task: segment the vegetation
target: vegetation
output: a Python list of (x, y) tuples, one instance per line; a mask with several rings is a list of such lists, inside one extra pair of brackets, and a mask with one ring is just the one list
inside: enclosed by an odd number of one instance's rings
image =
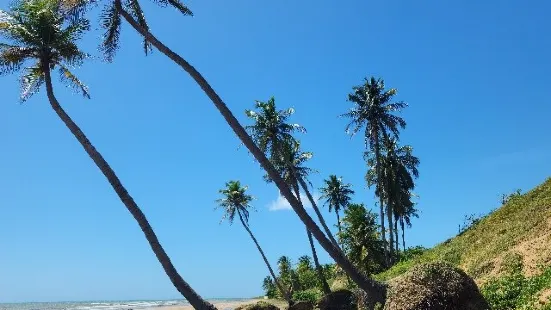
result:
[(368, 210), (361, 204), (350, 204), (345, 211), (345, 215), (343, 219), (343, 229), (339, 236), (346, 254), (349, 258), (360, 270), (366, 274), (372, 274), (382, 272), (385, 268), (385, 256), (383, 244), (378, 230), (379, 228), (376, 222), (377, 215)]
[(274, 272), (268, 260), (249, 226), (249, 209), (253, 207), (249, 204), (254, 198), (246, 193), (247, 187), (242, 187), (239, 181), (230, 181), (226, 183), (226, 187), (218, 192), (225, 197), (216, 201), (224, 211), (223, 220), (227, 219), (231, 225), (237, 215), (241, 223), (246, 230), (258, 249), (274, 281), (273, 283), (269, 277), (267, 281), (266, 278), (264, 284), (267, 288), (267, 294), (273, 295), (275, 293), (269, 290), (273, 290), (274, 286), (278, 288), (281, 295), (289, 304), (292, 304), (291, 293), (283, 287), (276, 277)]
[(333, 209), (337, 218), (337, 225), (340, 233), (342, 230), (340, 217), (339, 213), (341, 209), (346, 210), (351, 201), (351, 196), (355, 192), (351, 189), (352, 185), (343, 182), (341, 177), (339, 178), (335, 175), (330, 175), (328, 179), (324, 180), (325, 186), (320, 189), (322, 194), (321, 199), (325, 199), (325, 203), (328, 207), (330, 213)]
[[(216, 201), (231, 225), (236, 217), (252, 239), (271, 275), (263, 279), (262, 286), (268, 298), (284, 298), (291, 307), (296, 301), (317, 302), (320, 309), (333, 309), (336, 303), (346, 303), (347, 307), (356, 307), (356, 302), (350, 290), (336, 290), (335, 282), (344, 283), (344, 289), (359, 289), (370, 310), (376, 302), (388, 309), (412, 309), (463, 302), (461, 309), (480, 309), (487, 306), (476, 284), (483, 286), (481, 292), (494, 309), (530, 309), (541, 306), (551, 309), (547, 301), (551, 295), (551, 251), (548, 246), (551, 236), (549, 225), (551, 198), (551, 179), (523, 196), (520, 191), (500, 197), (503, 207), (485, 216), (467, 216), (458, 236), (428, 250), (420, 247), (406, 248), (405, 229), (411, 226), (411, 219), (418, 216), (414, 191), (420, 161), (413, 153), (413, 147), (399, 142), (401, 132), (406, 126), (406, 121), (397, 114), (407, 106), (406, 102), (394, 101), (397, 89), (386, 89), (383, 79), (372, 77), (354, 87), (348, 98), (353, 106), (344, 116), (348, 118), (347, 133), (353, 135), (363, 130), (365, 142), (366, 184), (373, 188), (378, 200), (379, 211), (377, 215), (360, 203), (352, 203), (352, 185), (345, 183), (334, 174), (329, 175), (321, 189), (322, 197), (330, 212), (335, 211), (339, 243), (321, 213), (311, 191), (310, 175), (316, 171), (306, 165), (314, 153), (302, 150), (296, 133), (307, 133), (304, 127), (288, 122), (295, 109), (278, 110), (273, 97), (266, 102), (256, 101), (255, 110), (246, 110), (246, 116), (254, 123), (243, 127), (212, 87), (194, 67), (152, 35), (139, 2), (114, 0), (108, 2), (102, 12), (101, 19), (105, 33), (100, 46), (105, 58), (111, 61), (120, 45), (121, 22), (125, 19), (143, 38), (143, 47), (146, 55), (154, 46), (193, 78), (211, 100), (230, 127), (266, 172), (265, 181), (274, 183), (304, 224), (311, 256), (301, 256), (295, 265), (288, 256), (281, 256), (277, 263), (277, 275), (249, 226), (249, 212), (253, 198), (239, 181), (229, 181), (219, 192), (223, 197)], [(23, 72), (21, 83), (21, 101), (25, 101), (44, 85), (50, 105), (107, 179), (122, 202), (137, 222), (168, 277), (179, 292), (197, 309), (215, 309), (195, 292), (176, 270), (143, 213), (104, 158), (61, 106), (54, 94), (51, 72), (58, 69), (62, 80), (89, 98), (88, 88), (70, 71), (89, 57), (75, 44), (90, 27), (86, 14), (94, 1), (21, 0), (8, 12), (0, 11), (0, 36), (5, 42), (0, 43), (0, 74)], [(161, 5), (174, 7), (185, 15), (193, 15), (190, 9), (178, 0), (160, 0)], [(319, 261), (314, 238), (336, 263), (323, 265)], [(317, 216), (314, 220), (305, 210), (300, 191), (305, 193)], [(259, 303), (244, 309), (274, 309), (273, 304)], [(403, 244), (400, 250), (399, 230)]]
[(375, 156), (375, 162), (369, 166), (374, 167), (376, 176), (374, 182), (376, 186), (375, 194), (379, 197), (381, 236), (387, 250), (387, 264), (392, 261), (394, 240), (392, 222), (392, 210), (387, 206), (389, 245), (386, 247), (386, 234), (384, 214), (384, 207), (382, 159), (382, 155), (383, 141), (391, 135), (398, 139), (399, 135), (399, 128), (404, 129), (406, 125), (405, 120), (394, 114), (408, 106), (405, 102), (391, 102), (398, 90), (394, 89), (385, 90), (385, 85), (383, 80), (372, 77), (369, 79), (366, 78), (364, 84), (353, 87), (353, 92), (349, 95), (349, 99), (354, 105), (350, 112), (341, 115), (351, 120), (346, 129), (352, 136), (364, 128), (366, 148), (369, 147), (369, 151)]
[[(248, 109), (245, 114), (256, 122), (252, 125), (247, 127), (255, 141), (266, 154), (269, 155), (269, 159), (276, 168), (288, 187), (292, 189), (296, 198), (302, 207), (299, 184), (304, 184), (310, 173), (315, 171), (302, 165), (312, 157), (312, 153), (306, 152), (301, 152), (299, 141), (294, 138), (293, 133), (298, 131), (301, 132), (306, 132), (305, 128), (297, 124), (290, 124), (286, 123), (287, 119), (294, 113), (293, 109), (278, 111), (275, 105), (275, 100), (273, 97), (267, 102), (257, 102), (256, 106), (259, 110), (259, 113)], [(324, 292), (329, 293), (330, 289), (324, 276), (323, 271), (319, 262), (311, 233), (308, 227), (306, 227), (307, 235), (315, 264)], [(313, 200), (312, 205), (316, 211), (319, 219), (331, 240), (336, 244), (332, 235), (316, 204)], [(303, 189), (307, 192), (309, 197), (311, 197), (308, 187), (303, 185)], [(266, 181), (271, 181), (270, 176), (265, 176)]]
[(483, 217), (456, 237), (446, 241), (433, 248), (401, 261), (388, 270), (377, 275), (377, 279), (387, 281), (398, 277), (417, 265), (427, 262), (444, 261), (461, 268), (481, 286), (481, 291), (494, 309), (533, 309), (537, 306), (544, 309), (551, 307), (549, 298), (551, 289), (549, 265), (551, 261), (551, 251), (548, 246), (551, 239), (551, 228), (549, 224), (551, 213), (551, 179), (548, 180), (534, 189), (522, 195), (515, 194), (500, 208)]

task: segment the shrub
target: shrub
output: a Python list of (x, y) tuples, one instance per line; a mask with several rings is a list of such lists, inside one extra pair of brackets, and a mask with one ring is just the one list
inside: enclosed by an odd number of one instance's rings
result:
[(310, 289), (306, 290), (300, 291), (294, 293), (293, 296), (293, 300), (298, 302), (299, 301), (306, 301), (314, 303), (322, 297), (322, 292), (318, 289)]
[(482, 293), (492, 308), (492, 309), (503, 310), (515, 309), (526, 281), (525, 277), (519, 273), (510, 275), (500, 278), (494, 279), (487, 283), (482, 289)]

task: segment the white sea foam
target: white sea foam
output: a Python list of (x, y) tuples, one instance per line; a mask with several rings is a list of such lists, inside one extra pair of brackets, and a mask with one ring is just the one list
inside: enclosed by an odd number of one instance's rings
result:
[(168, 306), (189, 305), (185, 300), (157, 300), (155, 301), (105, 301), (83, 302), (68, 302), (46, 303), (24, 303), (0, 304), (0, 310), (127, 310), (131, 309), (135, 310), (140, 309), (149, 309), (164, 306)]

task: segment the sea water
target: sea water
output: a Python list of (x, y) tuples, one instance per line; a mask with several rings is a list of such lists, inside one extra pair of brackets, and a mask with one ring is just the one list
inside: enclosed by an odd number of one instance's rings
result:
[(42, 302), (20, 303), (0, 303), (0, 310), (108, 310), (149, 309), (164, 306), (181, 306), (190, 305), (185, 300), (160, 300), (158, 301), (105, 301), (83, 302)]

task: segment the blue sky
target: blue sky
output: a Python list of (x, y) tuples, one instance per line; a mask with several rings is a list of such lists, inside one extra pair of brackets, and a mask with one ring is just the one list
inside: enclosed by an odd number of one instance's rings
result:
[[(374, 207), (373, 191), (365, 189), (362, 137), (345, 136), (345, 120), (336, 117), (350, 109), (346, 94), (366, 76), (384, 77), (387, 86), (399, 89), (398, 99), (411, 104), (402, 116), (409, 122), (401, 141), (412, 145), (421, 161), (418, 189), (421, 216), (407, 233), (407, 244), (431, 246), (454, 235), (465, 214), (486, 212), (498, 206), (499, 194), (533, 187), (549, 177), (551, 152), (549, 142), (551, 43), (549, 12), (551, 5), (545, 1), (349, 1), (343, 4), (332, 1), (192, 1), (188, 3), (196, 15), (192, 19), (143, 1), (153, 32), (200, 70), (243, 123), (248, 123), (242, 111), (273, 95), (280, 108), (295, 107), (293, 120), (307, 127), (308, 133), (300, 137), (304, 148), (315, 153), (310, 165), (321, 172), (310, 179), (317, 189), (328, 174), (337, 174), (355, 186), (355, 201)], [(283, 253), (295, 259), (309, 251), (305, 229), (291, 210), (269, 211), (269, 207), (279, 198), (275, 186), (263, 183), (262, 173), (208, 99), (191, 79), (157, 51), (144, 58), (138, 36), (125, 24), (122, 35), (122, 47), (113, 65), (95, 59), (76, 72), (91, 88), (92, 100), (84, 100), (59, 83), (55, 84), (59, 100), (109, 162), (150, 220), (162, 243), (183, 277), (204, 297), (247, 297), (261, 294), (260, 284), (267, 271), (246, 231), (238, 225), (219, 224), (221, 213), (214, 210), (218, 191), (228, 179), (238, 179), (249, 186), (258, 212), (251, 213), (251, 226), (272, 263)], [(47, 104), (44, 90), (22, 106), (18, 104), (17, 77), (1, 77), (0, 151), (0, 302), (114, 299), (151, 299), (180, 297), (160, 267), (138, 227), (96, 167)], [(81, 47), (96, 55), (100, 32), (88, 34)], [(1, 8), (7, 8), (7, 0), (1, 0)], [(325, 217), (334, 224), (334, 214)], [(323, 262), (331, 261), (323, 252)], [(97, 27), (97, 13), (92, 19)]]

